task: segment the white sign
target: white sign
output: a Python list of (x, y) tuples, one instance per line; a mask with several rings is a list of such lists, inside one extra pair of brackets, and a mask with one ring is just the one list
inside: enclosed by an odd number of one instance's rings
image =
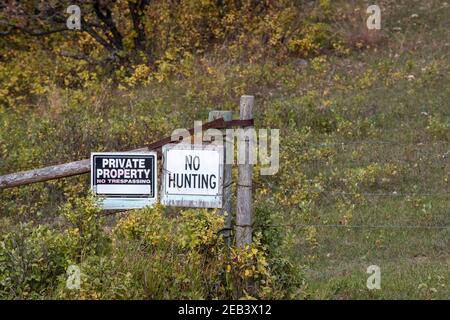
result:
[(157, 165), (157, 156), (155, 152), (137, 153), (109, 152), (111, 153), (91, 153), (91, 187), (95, 195), (101, 198), (102, 209), (124, 209), (141, 208), (154, 203), (157, 197), (157, 181), (156, 177)]
[(223, 147), (208, 145), (194, 145), (181, 143), (177, 144), (164, 145), (163, 150), (164, 164), (162, 182), (162, 197), (161, 202), (166, 205), (209, 208), (222, 208)]

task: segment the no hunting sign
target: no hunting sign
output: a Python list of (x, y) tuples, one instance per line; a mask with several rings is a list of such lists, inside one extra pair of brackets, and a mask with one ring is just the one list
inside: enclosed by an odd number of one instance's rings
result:
[(164, 163), (163, 168), (161, 202), (166, 205), (193, 207), (214, 208), (222, 208), (223, 161), (223, 148), (218, 146), (208, 145), (171, 144), (163, 146), (163, 159)]

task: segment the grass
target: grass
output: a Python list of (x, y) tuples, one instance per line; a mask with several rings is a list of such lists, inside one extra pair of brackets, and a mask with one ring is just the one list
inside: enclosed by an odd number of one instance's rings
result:
[[(308, 209), (295, 209), (291, 199), (292, 206), (286, 206), (278, 223), (287, 227), (280, 227), (287, 236), (294, 234), (292, 244), (285, 253), (306, 268), (306, 277), (310, 292), (309, 298), (318, 299), (448, 299), (450, 295), (449, 217), (450, 189), (448, 177), (450, 172), (448, 153), (450, 146), (448, 137), (450, 113), (448, 105), (448, 42), (443, 20), (434, 19), (422, 11), (420, 26), (403, 25), (408, 13), (398, 9), (393, 15), (401, 14), (400, 25), (410, 31), (400, 43), (394, 34), (385, 47), (348, 57), (331, 59), (320, 77), (317, 70), (304, 78), (312, 80), (289, 86), (319, 92), (314, 105), (321, 106), (317, 101), (331, 101), (330, 111), (317, 120), (317, 113), (305, 111), (305, 95), (292, 93), (290, 97), (268, 102), (267, 110), (279, 110), (280, 105), (287, 119), (295, 123), (284, 128), (285, 144), (280, 147), (290, 163), (281, 170), (290, 170), (294, 176), (300, 171), (305, 177), (297, 176), (297, 188), (301, 188), (305, 182), (316, 187), (307, 189), (306, 194), (314, 189), (327, 191), (307, 198), (313, 202)], [(381, 267), (382, 290), (366, 289), (367, 267), (373, 264)], [(292, 132), (321, 121), (332, 123), (329, 128), (316, 126), (305, 142), (290, 142), (295, 136)], [(433, 127), (432, 115), (446, 123), (446, 133), (438, 138)], [(394, 166), (398, 172), (394, 175), (386, 171), (386, 165)], [(370, 165), (379, 166), (379, 170), (371, 174)], [(430, 36), (425, 37), (419, 30), (430, 30)], [(349, 122), (340, 131), (335, 128), (344, 124), (341, 119)], [(291, 161), (293, 157), (303, 157), (304, 161)], [(420, 11), (413, 5), (411, 13)], [(292, 170), (295, 162), (300, 169)], [(332, 224), (338, 227), (323, 227)]]
[[(207, 57), (201, 61), (212, 69), (211, 74), (203, 72), (192, 78), (167, 81), (123, 94), (109, 91), (85, 92), (86, 98), (80, 102), (61, 91), (38, 105), (27, 120), (18, 115), (2, 116), (1, 136), (4, 158), (1, 173), (84, 158), (92, 151), (130, 149), (156, 140), (178, 127), (191, 127), (194, 119), (206, 119), (210, 109), (232, 110), (238, 115), (238, 98), (242, 93), (254, 94), (256, 98), (256, 123), (258, 127), (281, 128), (280, 172), (271, 178), (256, 175), (255, 208), (270, 210), (269, 224), (280, 233), (283, 243), (283, 253), (304, 270), (307, 284), (304, 297), (311, 299), (450, 299), (449, 217), (450, 213), (450, 131), (448, 37), (448, 8), (440, 1), (380, 1), (383, 11), (385, 42), (342, 56), (325, 56), (308, 60), (308, 66), (299, 65), (297, 59), (287, 59), (281, 64), (269, 61), (247, 65), (218, 63), (216, 57)], [(32, 218), (42, 222), (50, 222), (55, 207), (69, 198), (71, 194), (83, 194), (87, 183), (87, 177), (75, 177), (2, 192), (2, 211), (4, 230), (11, 224)], [(381, 267), (381, 290), (366, 289), (367, 267), (375, 264)], [(352, 32), (352, 26), (335, 24), (343, 32)], [(10, 142), (6, 138), (13, 133), (21, 138)], [(393, 31), (393, 27), (402, 27), (402, 32)], [(418, 13), (417, 21), (410, 17)]]

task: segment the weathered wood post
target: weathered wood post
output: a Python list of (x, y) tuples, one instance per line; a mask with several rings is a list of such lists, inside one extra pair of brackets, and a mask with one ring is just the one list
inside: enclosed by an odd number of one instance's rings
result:
[[(239, 130), (239, 143), (240, 145), (244, 144), (245, 148), (238, 148), (238, 173), (237, 196), (236, 227), (236, 245), (241, 248), (252, 244), (252, 223), (253, 219), (252, 214), (252, 163), (254, 154), (253, 145), (255, 141), (248, 141), (253, 138), (252, 131), (254, 127), (247, 127)], [(254, 96), (242, 95), (240, 101), (240, 120), (249, 120), (253, 119), (253, 114)], [(244, 131), (251, 132), (249, 137)]]
[[(234, 150), (227, 148), (228, 143), (225, 141), (226, 137), (226, 130), (222, 128), (222, 132), (224, 151), (224, 161), (223, 184), (223, 205), (221, 211), (225, 218), (225, 222), (223, 234), (226, 245), (231, 245), (231, 234), (232, 212), (232, 163), (227, 163), (227, 156), (230, 151), (233, 155)], [(226, 121), (232, 121), (232, 111), (228, 111), (214, 110), (209, 113), (208, 122), (212, 121), (217, 119), (222, 118)]]

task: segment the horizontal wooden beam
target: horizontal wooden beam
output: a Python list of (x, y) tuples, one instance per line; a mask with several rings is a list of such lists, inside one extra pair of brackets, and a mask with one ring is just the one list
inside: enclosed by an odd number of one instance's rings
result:
[[(58, 165), (57, 165), (31, 170), (8, 174), (0, 177), (0, 189), (10, 188), (34, 183), (47, 181), (60, 178), (83, 174), (90, 172), (90, 159), (85, 159), (77, 161)], [(141, 152), (149, 150), (146, 148), (142, 148), (133, 150), (133, 152)]]
[[(31, 170), (8, 174), (6, 175), (0, 176), (0, 189), (10, 188), (34, 183), (47, 181), (60, 178), (83, 174), (90, 172), (90, 158), (78, 161)], [(222, 118), (220, 118), (203, 124), (199, 130), (205, 130), (213, 128), (228, 128), (234, 126), (247, 126), (251, 123), (241, 122), (238, 120), (226, 121)], [(143, 152), (151, 150), (158, 150), (164, 145), (173, 142), (177, 142), (171, 140), (171, 136), (169, 136), (153, 143), (146, 147), (127, 151), (130, 152)], [(196, 129), (192, 128), (187, 131), (192, 135)]]

